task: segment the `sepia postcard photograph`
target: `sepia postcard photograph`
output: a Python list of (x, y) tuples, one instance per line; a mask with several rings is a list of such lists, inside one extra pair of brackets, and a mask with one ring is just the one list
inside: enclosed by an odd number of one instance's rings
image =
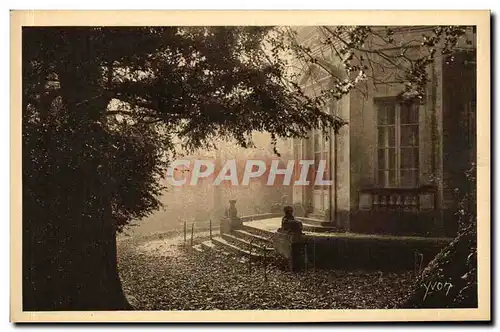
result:
[(27, 11), (11, 11), (11, 322), (251, 322), (491, 321), (490, 128), (490, 11)]

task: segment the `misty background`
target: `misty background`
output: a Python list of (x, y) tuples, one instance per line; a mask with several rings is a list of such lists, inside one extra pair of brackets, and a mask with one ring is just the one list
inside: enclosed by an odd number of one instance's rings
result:
[[(175, 186), (167, 180), (167, 176), (160, 180), (166, 187), (161, 198), (163, 208), (154, 212), (146, 218), (136, 220), (124, 230), (124, 236), (144, 236), (162, 233), (174, 230), (182, 230), (186, 221), (189, 228), (194, 224), (195, 229), (208, 229), (211, 219), (213, 228), (217, 228), (220, 223), (220, 219), (229, 205), (228, 201), (232, 199), (236, 200), (236, 206), (240, 216), (257, 214), (270, 212), (272, 206), (285, 200), (291, 204), (292, 186), (283, 186), (281, 177), (277, 175), (274, 185), (266, 186), (267, 177), (266, 173), (258, 180), (251, 180), (249, 185), (232, 186), (227, 181), (218, 186), (212, 184), (214, 178), (200, 179), (196, 185), (189, 185), (189, 174), (186, 174), (188, 184), (180, 186)], [(216, 140), (214, 144), (217, 148), (210, 150), (201, 150), (188, 154), (182, 153), (182, 147), (179, 146), (180, 155), (175, 159), (185, 159), (190, 160), (190, 168), (196, 159), (211, 160), (220, 168), (227, 160), (235, 159), (238, 165), (238, 176), (241, 180), (243, 170), (241, 166), (249, 159), (266, 160), (266, 167), (270, 167), (270, 160), (280, 160), (280, 169), (285, 167), (286, 162), (292, 158), (291, 140), (277, 142), (279, 156), (275, 154), (271, 145), (271, 136), (267, 133), (253, 132), (254, 147), (243, 148), (234, 143), (223, 140)], [(217, 166), (213, 175), (217, 176)]]

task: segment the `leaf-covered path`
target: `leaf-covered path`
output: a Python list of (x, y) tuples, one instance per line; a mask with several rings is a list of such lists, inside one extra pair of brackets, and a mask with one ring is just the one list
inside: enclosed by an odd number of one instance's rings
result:
[(178, 236), (161, 239), (130, 238), (118, 241), (119, 267), (125, 293), (136, 310), (188, 310), (275, 309), (334, 309), (357, 308), (384, 308), (391, 307), (407, 293), (413, 281), (411, 272), (384, 272), (374, 271), (320, 270), (294, 274), (274, 267), (267, 267), (267, 282), (264, 278), (264, 266), (253, 265), (250, 271), (247, 264), (210, 252), (197, 252), (187, 253), (182, 246), (183, 238)]

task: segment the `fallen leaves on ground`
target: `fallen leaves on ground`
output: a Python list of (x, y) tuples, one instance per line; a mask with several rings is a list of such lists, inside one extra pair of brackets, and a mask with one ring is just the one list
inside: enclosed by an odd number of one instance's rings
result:
[(200, 252), (183, 250), (182, 240), (174, 241), (168, 239), (145, 242), (137, 239), (128, 239), (118, 242), (119, 268), (125, 294), (134, 308), (138, 310), (206, 310), (299, 309), (373, 309), (392, 308), (408, 291), (413, 281), (411, 272), (396, 272), (333, 270), (320, 270), (297, 273), (292, 273), (276, 266), (253, 264), (250, 270), (248, 264), (211, 251)]

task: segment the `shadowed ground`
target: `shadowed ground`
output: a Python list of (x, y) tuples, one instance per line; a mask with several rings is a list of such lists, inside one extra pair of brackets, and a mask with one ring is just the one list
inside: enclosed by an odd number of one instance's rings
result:
[[(168, 236), (136, 237), (124, 238), (118, 241), (119, 268), (125, 293), (136, 310), (202, 310), (219, 309), (223, 310), (240, 309), (332, 309), (355, 308), (390, 308), (407, 293), (413, 280), (412, 272), (389, 272), (354, 270), (310, 270), (306, 273), (294, 274), (269, 265), (264, 274), (264, 266), (255, 264), (250, 267), (244, 260), (231, 258), (217, 252), (198, 252), (194, 250), (190, 253), (183, 248), (183, 235), (172, 234)], [(208, 233), (196, 233), (195, 243), (207, 239)]]

